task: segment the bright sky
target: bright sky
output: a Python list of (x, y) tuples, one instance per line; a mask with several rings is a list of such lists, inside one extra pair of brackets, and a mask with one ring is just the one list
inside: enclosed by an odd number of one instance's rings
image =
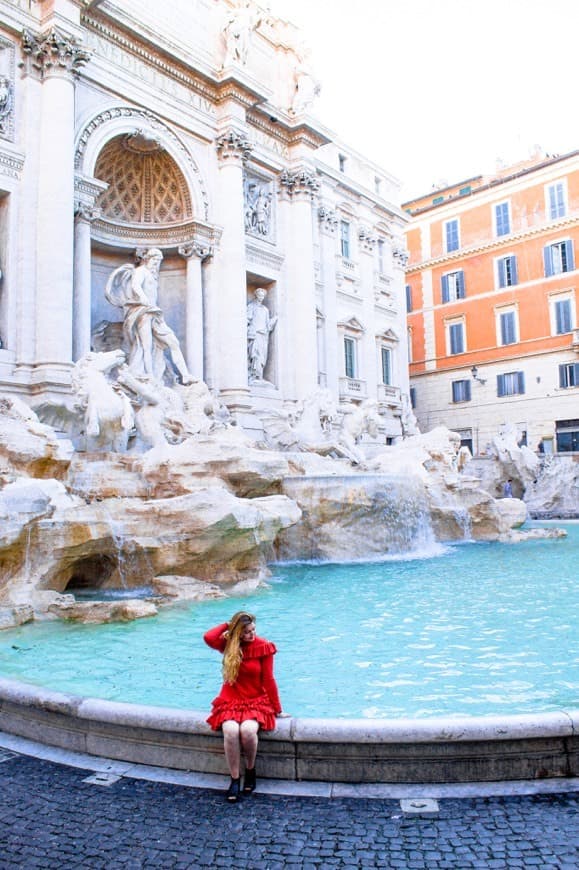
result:
[(527, 157), (536, 143), (550, 153), (565, 153), (579, 148), (579, 123), (576, 102), (578, 72), (577, 37), (579, 26), (579, 0), (269, 0), (271, 11), (301, 27), (312, 50), (312, 64), (323, 88), (313, 113), (351, 146), (403, 181), (402, 200), (430, 191), (434, 184), (451, 183), (494, 170), (499, 158), (508, 163)]

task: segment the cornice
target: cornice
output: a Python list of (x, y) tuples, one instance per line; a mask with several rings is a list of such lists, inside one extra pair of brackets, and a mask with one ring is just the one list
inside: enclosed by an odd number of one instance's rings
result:
[(579, 216), (573, 215), (556, 221), (525, 229), (507, 236), (496, 238), (446, 254), (406, 267), (406, 273), (410, 274), (448, 263), (457, 262), (467, 259), (472, 256), (494, 249), (498, 251), (531, 237), (548, 233), (561, 229), (579, 224)]
[(24, 165), (24, 157), (4, 150), (0, 150), (0, 175), (4, 175), (15, 179), (19, 179)]

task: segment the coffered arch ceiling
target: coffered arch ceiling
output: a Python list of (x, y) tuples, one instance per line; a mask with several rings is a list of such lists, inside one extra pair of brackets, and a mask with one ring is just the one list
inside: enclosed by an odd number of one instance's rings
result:
[(116, 136), (107, 142), (98, 155), (94, 173), (95, 177), (109, 185), (106, 191), (100, 195), (98, 202), (103, 218), (111, 223), (149, 226), (154, 225), (183, 223), (194, 218), (191, 197), (184, 175), (175, 161), (158, 140), (141, 131)]

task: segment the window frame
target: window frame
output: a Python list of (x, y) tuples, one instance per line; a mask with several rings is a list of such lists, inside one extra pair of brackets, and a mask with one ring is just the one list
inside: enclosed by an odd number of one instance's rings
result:
[[(565, 363), (559, 364), (558, 368), (559, 370), (559, 389), (579, 388), (579, 362), (572, 361)], [(570, 372), (574, 373), (569, 377)]]
[[(512, 396), (521, 395), (525, 395), (525, 378), (524, 373), (522, 370), (507, 372), (497, 375), (497, 398), (508, 398)], [(512, 378), (514, 388), (507, 389), (507, 378)], [(516, 385), (514, 382), (516, 378)]]
[[(344, 369), (345, 377), (351, 380), (358, 380), (358, 342), (356, 338), (351, 335), (343, 335), (344, 361)], [(351, 347), (351, 355), (348, 354), (348, 347)], [(351, 364), (351, 374), (349, 371), (349, 361)]]
[[(466, 298), (466, 285), (464, 269), (454, 269), (441, 275), (441, 304), (451, 304)], [(450, 281), (451, 277), (456, 279), (454, 290), (455, 295), (451, 298), (450, 287)]]
[[(518, 280), (517, 257), (515, 254), (508, 254), (495, 258), (496, 278), (496, 289), (505, 289), (513, 286), (517, 286), (519, 282)], [(509, 276), (506, 272), (510, 272), (511, 281), (506, 280)]]
[[(381, 384), (388, 386), (393, 386), (393, 357), (392, 348), (385, 345), (380, 345), (380, 352), (381, 374)], [(385, 360), (387, 358), (388, 380), (385, 379)]]
[(351, 226), (350, 222), (342, 218), (340, 221), (340, 250), (342, 258), (347, 260), (351, 260)]
[[(547, 243), (543, 249), (544, 265), (545, 277), (552, 277), (574, 271), (575, 267), (574, 260), (574, 247), (572, 239), (568, 238)], [(565, 268), (556, 269), (553, 255), (554, 249), (560, 249), (560, 258), (561, 266), (565, 265)]]
[[(551, 294), (549, 298), (551, 336), (568, 335), (574, 331), (576, 322), (575, 295), (573, 290), (568, 290), (563, 292)], [(558, 327), (557, 305), (564, 302), (569, 303), (569, 314), (570, 326), (569, 330), (559, 331)]]

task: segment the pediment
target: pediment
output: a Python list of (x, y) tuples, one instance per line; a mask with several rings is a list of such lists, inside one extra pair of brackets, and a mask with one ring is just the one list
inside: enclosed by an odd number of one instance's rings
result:
[(343, 320), (338, 323), (338, 327), (343, 330), (350, 332), (359, 333), (361, 334), (365, 332), (365, 328), (361, 322), (354, 316), (348, 320)]
[(399, 337), (393, 329), (389, 328), (376, 335), (376, 340), (379, 341), (391, 343), (395, 343), (399, 342)]

